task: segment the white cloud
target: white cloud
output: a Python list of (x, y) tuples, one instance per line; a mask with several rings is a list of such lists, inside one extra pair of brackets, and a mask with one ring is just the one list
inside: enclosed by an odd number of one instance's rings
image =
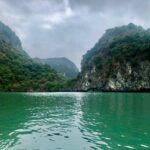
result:
[(49, 14), (45, 15), (45, 14), (40, 17), (41, 18), (43, 19), (44, 24), (42, 26), (43, 28), (48, 29), (52, 29), (52, 27), (58, 24), (62, 23), (67, 19), (74, 16), (75, 14), (72, 10), (69, 5), (69, 1), (68, 0), (64, 0), (64, 9), (65, 10), (56, 12)]

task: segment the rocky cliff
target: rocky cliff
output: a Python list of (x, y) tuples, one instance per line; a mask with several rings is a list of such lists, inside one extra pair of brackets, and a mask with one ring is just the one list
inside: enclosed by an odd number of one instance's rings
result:
[(80, 78), (77, 83), (76, 89), (85, 91), (89, 90), (106, 91), (150, 91), (150, 29), (146, 30), (139, 26), (135, 25), (131, 23), (126, 26), (117, 27), (112, 29), (107, 30), (106, 32), (94, 47), (90, 50), (83, 56), (82, 65), (82, 70), (80, 76)]

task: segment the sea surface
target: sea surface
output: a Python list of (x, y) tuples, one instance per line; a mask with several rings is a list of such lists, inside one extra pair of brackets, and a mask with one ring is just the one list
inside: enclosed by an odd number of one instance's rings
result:
[(126, 150), (130, 149), (141, 150), (150, 150), (150, 93), (0, 93), (0, 150), (107, 150), (111, 149), (116, 150)]

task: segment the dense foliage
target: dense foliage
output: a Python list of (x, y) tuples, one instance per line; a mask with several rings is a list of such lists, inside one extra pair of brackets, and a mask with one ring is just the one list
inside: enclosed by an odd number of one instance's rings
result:
[(21, 43), (19, 39), (15, 34), (16, 33), (12, 32), (10, 28), (1, 23), (0, 24), (0, 33), (1, 31), (0, 38), (0, 91), (53, 91), (61, 89), (63, 84), (62, 80), (58, 77), (57, 73), (47, 65), (39, 64), (34, 62), (28, 55), (23, 49), (22, 51)]
[(77, 89), (87, 91), (87, 90), (110, 91), (150, 91), (150, 29), (146, 30), (139, 26), (135, 25), (131, 23), (129, 25), (108, 29), (106, 32), (93, 48), (90, 50), (83, 56), (81, 72), (81, 77), (77, 83)]
[(109, 65), (119, 61), (120, 62), (124, 63), (128, 61), (135, 65), (140, 61), (143, 60), (150, 60), (150, 32), (149, 30), (145, 30), (141, 27), (135, 25), (131, 23), (129, 25), (115, 28), (107, 30), (106, 32), (94, 47), (94, 48), (90, 50), (83, 56), (82, 65), (82, 71), (89, 69), (96, 65), (96, 70), (101, 70), (103, 66), (103, 68), (107, 68), (107, 65)]

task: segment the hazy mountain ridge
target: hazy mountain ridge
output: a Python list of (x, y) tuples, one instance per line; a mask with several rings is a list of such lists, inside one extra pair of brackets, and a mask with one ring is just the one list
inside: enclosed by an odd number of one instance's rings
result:
[(141, 27), (130, 23), (129, 25), (115, 28), (107, 30), (106, 32), (94, 47), (90, 50), (83, 56), (82, 65), (82, 69), (79, 80), (77, 83), (77, 89), (87, 91), (87, 90), (110, 91), (133, 91), (150, 90), (150, 33), (149, 29), (145, 30)]
[(78, 68), (76, 66), (73, 62), (68, 59), (64, 57), (60, 57), (56, 58), (52, 58), (44, 59), (37, 58), (33, 59), (37, 62), (41, 62), (40, 63), (49, 65), (52, 68), (57, 71), (58, 75), (61, 77), (65, 79), (69, 79), (76, 78), (79, 72)]

